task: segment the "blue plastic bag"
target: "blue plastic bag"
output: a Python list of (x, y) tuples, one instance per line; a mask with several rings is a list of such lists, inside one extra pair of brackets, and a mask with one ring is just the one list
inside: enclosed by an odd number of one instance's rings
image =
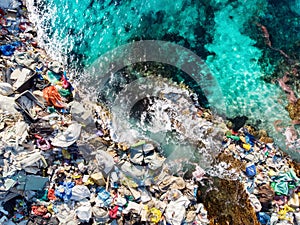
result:
[(256, 141), (254, 136), (248, 133), (247, 133), (245, 138), (246, 142), (250, 144), (252, 146), (254, 146), (255, 142)]
[(13, 43), (0, 46), (0, 50), (3, 55), (5, 56), (9, 56), (13, 55), (15, 50), (16, 50), (16, 47), (19, 47), (21, 45), (20, 42), (13, 42)]
[(107, 191), (106, 191), (104, 187), (100, 187), (97, 191), (98, 191), (98, 198), (101, 199), (104, 204), (105, 207), (107, 207), (112, 203), (112, 199), (110, 193)]
[(257, 215), (257, 217), (259, 221), (262, 225), (270, 225), (270, 219), (271, 219), (269, 215), (264, 212), (258, 212)]
[(256, 168), (254, 164), (247, 166), (246, 169), (246, 175), (249, 177), (254, 177), (256, 174)]
[(73, 182), (64, 182), (63, 185), (58, 186), (55, 190), (55, 196), (60, 198), (64, 200), (66, 202), (68, 202), (70, 199), (72, 195), (72, 189), (75, 185), (75, 183)]

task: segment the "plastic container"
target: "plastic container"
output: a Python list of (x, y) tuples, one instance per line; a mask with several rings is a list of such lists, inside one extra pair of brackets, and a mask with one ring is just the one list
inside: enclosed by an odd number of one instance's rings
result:
[(19, 97), (15, 99), (15, 102), (17, 105), (31, 121), (35, 122), (38, 118), (37, 114), (35, 112), (34, 114), (35, 108), (40, 107), (43, 111), (45, 108), (45, 106), (40, 102), (38, 100), (30, 91), (24, 91)]
[(17, 92), (20, 93), (21, 93), (32, 88), (33, 87), (35, 83), (35, 79), (37, 78), (37, 74), (35, 73), (29, 77), (23, 84), (16, 89)]

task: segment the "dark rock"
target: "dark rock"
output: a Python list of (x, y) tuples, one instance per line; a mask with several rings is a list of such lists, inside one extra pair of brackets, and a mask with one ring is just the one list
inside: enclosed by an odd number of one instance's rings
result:
[(233, 125), (232, 130), (236, 132), (245, 125), (247, 120), (248, 120), (248, 117), (244, 116), (239, 116), (235, 117), (231, 119), (232, 118), (226, 118), (233, 123)]
[(245, 191), (242, 183), (234, 180), (228, 180), (217, 178), (212, 178), (210, 185), (199, 185), (199, 190), (196, 197), (202, 201), (205, 207), (208, 212), (208, 217), (211, 223), (209, 224), (220, 225), (242, 225), (258, 225), (260, 224), (257, 220), (255, 212), (249, 200), (247, 192)]

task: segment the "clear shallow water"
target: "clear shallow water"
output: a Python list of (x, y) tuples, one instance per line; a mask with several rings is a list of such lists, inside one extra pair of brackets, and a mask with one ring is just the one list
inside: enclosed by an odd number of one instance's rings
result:
[[(242, 115), (249, 117), (252, 123), (268, 130), (280, 146), (285, 148), (285, 140), (282, 134), (275, 131), (273, 124), (275, 120), (283, 120), (287, 127), (290, 122), (287, 111), (283, 108), (286, 104), (284, 94), (276, 84), (266, 83), (262, 78), (266, 75), (271, 74), (274, 69), (272, 65), (262, 68), (259, 61), (263, 53), (257, 46), (257, 40), (250, 38), (249, 27), (258, 18), (266, 17), (267, 3), (263, 0), (254, 0), (246, 4), (241, 0), (234, 1), (218, 0), (213, 0), (206, 3), (190, 0), (159, 0), (137, 1), (85, 0), (81, 1), (65, 0), (39, 0), (35, 6), (32, 0), (28, 1), (30, 11), (34, 12), (31, 16), (38, 28), (38, 34), (43, 45), (48, 51), (52, 57), (76, 68), (83, 68), (91, 73), (90, 68), (97, 67), (98, 58), (122, 45), (141, 40), (158, 40), (169, 41), (192, 51), (203, 59), (210, 71), (205, 71), (202, 75), (211, 74), (218, 85), (212, 87), (216, 93), (212, 99), (208, 99), (213, 107), (220, 110), (224, 110), (224, 104), (227, 118)], [(91, 75), (97, 80), (102, 78), (99, 72)], [(113, 79), (122, 80), (122, 75), (112, 74)], [(296, 151), (297, 147), (288, 152), (298, 158)], [(94, 89), (99, 89), (98, 83), (94, 83)], [(206, 83), (198, 85), (205, 87)], [(173, 58), (172, 53), (168, 57)], [(81, 75), (83, 79), (85, 79), (85, 75)], [(180, 65), (175, 65), (180, 69)]]

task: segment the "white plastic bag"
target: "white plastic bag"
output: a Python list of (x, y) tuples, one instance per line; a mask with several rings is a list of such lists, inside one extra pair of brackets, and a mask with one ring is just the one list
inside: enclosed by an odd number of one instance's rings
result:
[(71, 200), (78, 201), (80, 201), (85, 198), (90, 198), (91, 194), (89, 189), (87, 189), (89, 188), (83, 185), (77, 185), (72, 188), (72, 193)]
[(81, 222), (89, 222), (90, 218), (91, 218), (92, 214), (91, 206), (87, 205), (83, 206), (81, 206), (76, 209), (76, 211), (75, 211), (78, 218)]
[(184, 220), (186, 212), (186, 210), (184, 206), (179, 204), (177, 204), (174, 202), (170, 202), (167, 206), (165, 213), (165, 217), (167, 222), (173, 225), (181, 225)]
[(96, 154), (96, 157), (97, 163), (101, 170), (102, 170), (107, 174), (111, 171), (114, 165), (114, 160), (112, 156), (108, 153), (102, 150), (98, 150)]

